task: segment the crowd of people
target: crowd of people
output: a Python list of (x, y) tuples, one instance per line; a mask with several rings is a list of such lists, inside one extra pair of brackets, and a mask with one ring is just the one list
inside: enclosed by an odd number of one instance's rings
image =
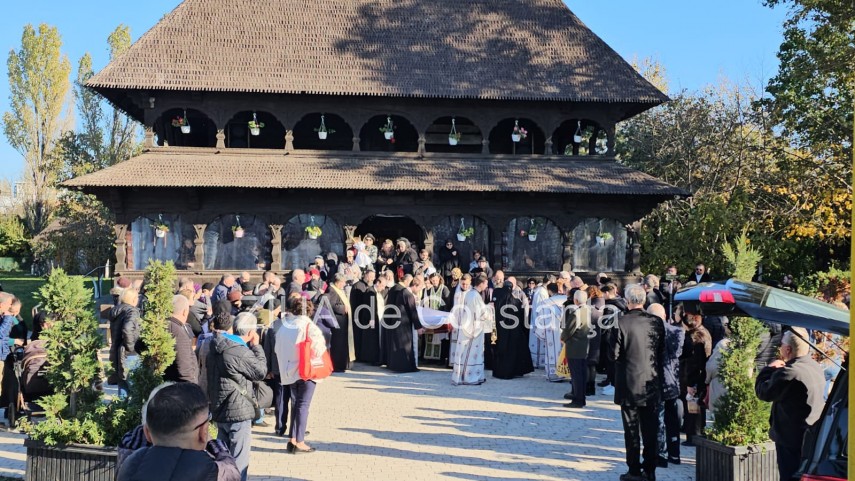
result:
[[(669, 267), (663, 281), (653, 274), (622, 290), (602, 272), (591, 285), (570, 271), (520, 281), (488, 266), (487, 260), (476, 250), (470, 263), (462, 262), (452, 241), (446, 242), (435, 265), (428, 251), (417, 253), (406, 239), (386, 240), (378, 249), (371, 234), (357, 240), (341, 262), (335, 254), (317, 257), (306, 269), (295, 269), (285, 281), (269, 270), (256, 285), (248, 272), (223, 276), (216, 285), (180, 278), (167, 327), (175, 342), (175, 361), (165, 372), (166, 386), (153, 392), (143, 412), (143, 424), (123, 439), (119, 480), (156, 479), (139, 473), (174, 473), (190, 479), (247, 479), (253, 425), (266, 425), (265, 413), (273, 416), (275, 434), (287, 438), (287, 452), (297, 454), (316, 452), (306, 441), (308, 414), (318, 381), (304, 378), (298, 373), (301, 342), (311, 341), (313, 360), (329, 354), (334, 372), (346, 372), (357, 362), (399, 372), (417, 372), (422, 361), (450, 368), (453, 385), (476, 385), (486, 382), (485, 370), (498, 379), (514, 379), (542, 369), (545, 382), (570, 382), (566, 408), (583, 409), (599, 387), (621, 407), (628, 469), (621, 481), (655, 480), (655, 469), (681, 463), (681, 432), (686, 434), (682, 446), (692, 446), (695, 436), (701, 436), (723, 388), (716, 376), (718, 361), (729, 344), (728, 318), (702, 315), (694, 304), (675, 303), (673, 296), (680, 284), (675, 267)], [(780, 446), (779, 463), (783, 474), (797, 458), (803, 431), (819, 417), (828, 376), (809, 354), (805, 331), (769, 324), (757, 360), (757, 396), (773, 403), (772, 436)], [(130, 360), (140, 349), (140, 313), (146, 308), (145, 285), (120, 277), (113, 291), (115, 305), (110, 311), (110, 361), (114, 370), (107, 382), (118, 386), (119, 396), (128, 396)], [(20, 303), (12, 295), (0, 292), (0, 355), (5, 359), (13, 345), (27, 343), (27, 333), (14, 335)], [(685, 285), (709, 280), (703, 264), (698, 264)], [(207, 422), (216, 422), (217, 440), (207, 439)], [(791, 386), (798, 381), (807, 395), (794, 399)], [(814, 340), (831, 344), (834, 340), (818, 332)], [(164, 456), (171, 461), (153, 467)], [(783, 359), (774, 359), (780, 346)]]

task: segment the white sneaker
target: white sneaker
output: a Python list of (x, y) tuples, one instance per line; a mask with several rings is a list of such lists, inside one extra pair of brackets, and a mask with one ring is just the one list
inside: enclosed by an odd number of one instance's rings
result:
[(602, 389), (602, 394), (608, 396), (612, 396), (615, 394), (615, 390), (614, 386), (610, 385), (606, 386)]

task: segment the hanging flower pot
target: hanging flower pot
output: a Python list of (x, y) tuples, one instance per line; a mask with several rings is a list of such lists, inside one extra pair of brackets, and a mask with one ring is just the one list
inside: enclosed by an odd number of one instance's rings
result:
[(522, 134), (514, 133), (513, 133), (511, 137), (512, 137), (512, 141), (516, 143), (520, 142), (522, 138), (521, 135)]
[(258, 120), (252, 120), (254, 121), (249, 121), (248, 124), (249, 129), (252, 136), (259, 136), (261, 132), (261, 129), (265, 127), (265, 124), (257, 121)]
[(456, 135), (458, 136), (453, 135), (449, 135), (448, 142), (450, 146), (454, 146), (458, 145), (459, 139), (459, 134)]
[(451, 130), (448, 137), (448, 141), (449, 145), (453, 146), (457, 146), (462, 137), (461, 133), (457, 132), (456, 127), (456, 119), (452, 117), (452, 125)]
[(240, 226), (236, 226), (234, 227), (233, 228), (233, 233), (235, 238), (243, 238), (245, 234), (245, 230), (241, 227)]
[(187, 118), (186, 111), (184, 111), (184, 115), (175, 117), (172, 121), (172, 127), (180, 127), (182, 134), (191, 134), (191, 127)]
[(582, 143), (583, 140), (581, 126), (581, 121), (577, 121), (577, 128), (573, 137), (574, 143), (578, 144)]
[(318, 133), (319, 140), (325, 140), (328, 138), (328, 134), (335, 133), (335, 129), (328, 129), (325, 124), (325, 116), (321, 114), (321, 123), (319, 127), (313, 130)]
[(318, 237), (322, 235), (322, 231), (320, 227), (312, 225), (307, 227), (306, 226), (305, 230), (309, 239), (314, 240), (318, 239)]
[(605, 244), (605, 238), (601, 237), (603, 236), (598, 235), (597, 237), (596, 235), (596, 244), (599, 246), (604, 246)]
[(387, 131), (383, 133), (386, 140), (392, 140), (394, 136), (394, 133), (391, 131)]
[(166, 235), (169, 231), (169, 227), (165, 224), (156, 224), (155, 227), (155, 234), (157, 238), (165, 238)]
[(537, 237), (537, 236), (536, 232), (535, 234), (529, 234), (528, 236), (528, 240), (532, 242), (536, 241)]
[(474, 236), (475, 231), (473, 227), (464, 228), (462, 223), (457, 235), (458, 241), (462, 242), (471, 237)]
[(393, 141), (394, 139), (394, 131), (395, 127), (391, 118), (392, 117), (387, 117), (387, 121), (385, 125), (378, 129), (383, 133), (386, 140)]
[(460, 233), (457, 233), (457, 239), (459, 242), (463, 242), (466, 240), (466, 236)]

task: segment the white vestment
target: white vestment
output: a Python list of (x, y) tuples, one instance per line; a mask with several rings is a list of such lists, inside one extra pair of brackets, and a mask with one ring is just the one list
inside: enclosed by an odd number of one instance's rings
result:
[(556, 367), (558, 359), (562, 346), (560, 338), (564, 304), (568, 298), (564, 295), (557, 294), (542, 302), (534, 315), (535, 319), (533, 326), (533, 331), (536, 332), (536, 336), (545, 343), (546, 379), (555, 383), (567, 380), (558, 376), (556, 372)]
[(546, 357), (546, 345), (545, 341), (537, 337), (534, 322), (537, 317), (538, 308), (548, 299), (548, 291), (543, 285), (539, 285), (532, 293), (532, 299), (531, 308), (529, 312), (529, 324), (530, 332), (529, 347), (534, 368), (539, 369), (544, 368), (546, 364), (545, 355)]
[(453, 367), (452, 384), (457, 385), (477, 385), (485, 382), (484, 365), (484, 333), (493, 331), (491, 319), (492, 309), (487, 308), (479, 292), (471, 288), (464, 297), (464, 308), (458, 311), (459, 326), (457, 330), (458, 334), (456, 341), (456, 360)]
[(457, 359), (455, 357), (457, 352), (456, 342), (460, 321), (459, 312), (463, 311), (464, 296), (469, 291), (463, 291), (459, 284), (455, 290), (451, 314), (449, 320), (452, 330), (450, 334), (449, 351), (448, 366), (452, 367)]

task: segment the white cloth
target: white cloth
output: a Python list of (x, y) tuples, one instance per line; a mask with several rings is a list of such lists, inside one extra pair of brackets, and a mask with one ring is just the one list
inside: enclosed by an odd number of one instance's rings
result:
[(487, 308), (479, 292), (471, 288), (464, 297), (463, 309), (459, 309), (458, 316), (460, 322), (457, 339), (456, 358), (453, 366), (452, 385), (477, 385), (485, 382), (484, 365), (484, 332), (492, 332), (492, 309)]
[(368, 254), (364, 242), (357, 242), (353, 244), (353, 246), (357, 252), (355, 256), (354, 261), (360, 268), (364, 270), (368, 266), (373, 264), (371, 258)]
[(563, 305), (568, 298), (564, 295), (557, 294), (551, 297), (546, 300), (535, 314), (535, 321), (533, 327), (538, 338), (544, 341), (545, 347), (546, 377), (548, 381), (555, 382), (559, 382), (567, 379), (557, 376), (556, 369), (558, 359), (562, 346), (560, 338), (561, 334), (561, 326), (563, 314)]
[(549, 297), (547, 289), (542, 284), (533, 291), (531, 307), (529, 314), (529, 324), (530, 332), (529, 347), (533, 365), (535, 369), (540, 369), (546, 367), (546, 345), (545, 340), (541, 339), (537, 336), (534, 324), (537, 317), (538, 310)]
[(297, 316), (284, 319), (282, 326), (277, 330), (274, 349), (278, 362), (282, 385), (290, 385), (300, 380), (299, 369), (300, 355), (297, 348), (297, 344), (305, 340), (307, 331), (312, 344), (312, 352), (315, 359), (320, 358), (326, 350), (326, 343), (322, 332), (307, 316)]
[(451, 313), (421, 306), (417, 306), (417, 310), (422, 327), (426, 329), (437, 329), (449, 323), (449, 319)]

